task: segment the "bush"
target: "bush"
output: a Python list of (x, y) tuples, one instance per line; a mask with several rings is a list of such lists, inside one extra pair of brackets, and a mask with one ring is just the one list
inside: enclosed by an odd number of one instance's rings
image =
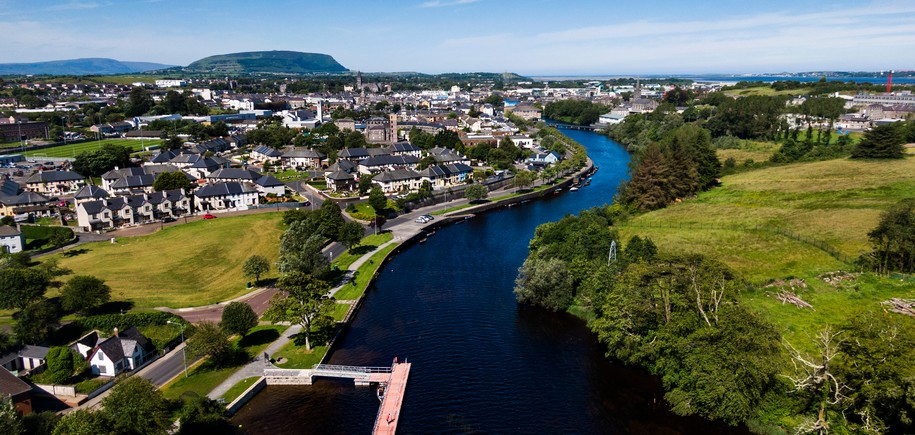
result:
[(170, 313), (162, 312), (135, 312), (137, 313), (113, 314), (109, 314), (89, 316), (80, 319), (75, 322), (84, 330), (91, 330), (96, 329), (102, 331), (111, 331), (115, 328), (122, 330), (132, 327), (137, 327), (157, 325), (165, 325), (169, 321), (176, 323), (187, 323), (183, 319)]

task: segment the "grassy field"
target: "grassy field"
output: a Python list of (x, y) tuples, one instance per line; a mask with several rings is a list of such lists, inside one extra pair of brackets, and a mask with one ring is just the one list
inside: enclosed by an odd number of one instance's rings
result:
[(60, 158), (63, 157), (74, 157), (82, 152), (95, 150), (106, 144), (111, 144), (131, 147), (134, 152), (142, 151), (144, 146), (146, 147), (160, 145), (163, 141), (160, 139), (146, 139), (142, 140), (124, 139), (106, 139), (99, 141), (93, 141), (70, 144), (30, 151), (25, 152), (24, 155), (29, 158), (52, 157)]
[(354, 280), (355, 285), (347, 285), (337, 292), (335, 296), (337, 300), (356, 300), (364, 292), (375, 273), (381, 265), (384, 258), (399, 245), (397, 243), (392, 243), (372, 255), (369, 260), (357, 269)]
[(725, 91), (725, 94), (733, 97), (757, 95), (768, 96), (791, 95), (805, 95), (809, 93), (811, 89), (805, 88), (777, 91), (768, 86), (763, 86), (759, 87), (754, 87), (743, 89), (738, 89)]
[(348, 250), (343, 253), (334, 260), (333, 264), (342, 270), (343, 269), (347, 269), (351, 264), (364, 255), (381, 245), (393, 239), (393, 234), (390, 232), (382, 232), (384, 233), (370, 235), (363, 238), (359, 246), (352, 250)]
[[(105, 280), (112, 289), (112, 300), (132, 301), (137, 308), (166, 306), (173, 308), (204, 305), (232, 299), (247, 292), (241, 266), (248, 257), (255, 254), (263, 255), (273, 263), (278, 259), (278, 245), (281, 232), (281, 213), (261, 213), (256, 214), (199, 221), (170, 227), (147, 236), (118, 239), (116, 244), (96, 243), (79, 246), (55, 257), (60, 258), (60, 265), (73, 270), (75, 275), (93, 275)], [(262, 279), (275, 278), (275, 267)]]
[(256, 376), (252, 377), (246, 378), (240, 381), (235, 385), (228, 390), (221, 398), (228, 404), (235, 400), (237, 398), (243, 393), (256, 381), (261, 378)]
[[(882, 278), (866, 274), (852, 281), (848, 288), (837, 289), (818, 277), (824, 273), (842, 270), (855, 271), (854, 267), (816, 247), (813, 242), (824, 242), (836, 250), (843, 259), (852, 259), (870, 250), (866, 234), (876, 226), (882, 211), (902, 198), (915, 197), (915, 158), (890, 161), (856, 161), (845, 159), (786, 165), (732, 175), (722, 178), (722, 186), (667, 208), (635, 217), (619, 227), (624, 240), (634, 235), (647, 236), (665, 251), (701, 253), (720, 260), (737, 270), (759, 289), (742, 295), (741, 300), (760, 312), (781, 328), (790, 340), (803, 340), (813, 327), (839, 323), (855, 313), (878, 308), (879, 303), (891, 297), (915, 297), (915, 280)], [(806, 281), (808, 288), (798, 290), (798, 295), (814, 306), (815, 311), (782, 304), (773, 298), (778, 289), (761, 287), (772, 280), (797, 277)], [(780, 234), (775, 230), (787, 230), (807, 240), (801, 241)]]

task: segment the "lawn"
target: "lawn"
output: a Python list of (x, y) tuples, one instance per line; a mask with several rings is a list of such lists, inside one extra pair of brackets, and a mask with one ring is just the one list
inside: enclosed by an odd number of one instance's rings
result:
[[(837, 289), (818, 277), (825, 272), (856, 271), (855, 267), (816, 247), (816, 243), (823, 242), (836, 250), (843, 259), (852, 260), (870, 249), (867, 233), (876, 226), (882, 211), (902, 198), (915, 197), (915, 157), (890, 161), (859, 161), (844, 159), (779, 166), (723, 177), (722, 186), (701, 194), (696, 198), (636, 217), (618, 226), (624, 241), (634, 235), (649, 236), (662, 250), (704, 254), (728, 264), (753, 284), (756, 289), (740, 295), (741, 302), (762, 313), (793, 342), (807, 341), (807, 335), (826, 324), (838, 325), (855, 314), (879, 308), (879, 303), (892, 297), (915, 298), (915, 280), (882, 278), (869, 274), (861, 275), (845, 288)], [(777, 289), (763, 287), (768, 281), (793, 277), (804, 279), (808, 287), (797, 291), (800, 297), (814, 306), (815, 310), (805, 310), (778, 302), (774, 297)], [(805, 239), (801, 241), (781, 235), (777, 230), (787, 230)]]
[(347, 250), (335, 259), (333, 264), (342, 270), (348, 269), (351, 264), (364, 255), (385, 243), (393, 239), (393, 234), (390, 232), (382, 232), (384, 233), (370, 235), (365, 237), (361, 240), (360, 245), (351, 250)]
[(280, 364), (276, 364), (279, 368), (296, 369), (310, 369), (316, 364), (320, 363), (328, 349), (326, 345), (316, 346), (313, 345), (311, 351), (306, 350), (305, 345), (298, 345), (293, 341), (291, 341), (279, 351), (270, 356), (274, 359), (284, 358), (287, 360)]
[(124, 139), (105, 139), (100, 141), (92, 141), (55, 146), (55, 147), (29, 151), (22, 153), (27, 157), (31, 158), (52, 157), (60, 158), (63, 157), (74, 157), (83, 152), (95, 150), (106, 144), (112, 144), (130, 147), (134, 152), (142, 151), (144, 146), (146, 147), (160, 145), (163, 141), (160, 139), (146, 139), (142, 140)]
[[(278, 259), (278, 246), (281, 233), (281, 213), (260, 213), (248, 215), (205, 220), (169, 227), (146, 236), (117, 239), (117, 243), (94, 243), (83, 245), (53, 257), (60, 259), (60, 266), (73, 270), (75, 275), (92, 275), (103, 279), (112, 289), (111, 300), (132, 301), (137, 309), (163, 306), (175, 308), (205, 305), (228, 300), (246, 293), (246, 279), (242, 272), (243, 263), (250, 255), (261, 254), (273, 263)], [(261, 279), (271, 279), (277, 275), (274, 268)]]
[(243, 379), (229, 389), (221, 398), (228, 404), (235, 400), (237, 398), (256, 382), (260, 377), (256, 376)]
[(381, 265), (384, 258), (399, 245), (396, 243), (392, 243), (377, 252), (355, 272), (354, 285), (345, 285), (341, 290), (336, 293), (335, 298), (339, 300), (356, 300), (364, 292), (375, 273)]
[(725, 91), (725, 94), (731, 96), (747, 96), (756, 95), (769, 96), (792, 95), (805, 95), (810, 92), (810, 88), (805, 88), (785, 90), (777, 91), (769, 86), (762, 86), (758, 87), (754, 87), (743, 89), (734, 89)]

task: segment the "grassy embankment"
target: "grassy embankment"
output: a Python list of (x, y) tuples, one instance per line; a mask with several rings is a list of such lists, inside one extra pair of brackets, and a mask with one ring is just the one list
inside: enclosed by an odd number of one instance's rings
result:
[(742, 89), (725, 90), (726, 95), (734, 97), (739, 97), (759, 95), (763, 96), (800, 95), (807, 95), (812, 90), (809, 88), (805, 88), (782, 90), (778, 91), (769, 86), (761, 86), (759, 87), (754, 87)]
[[(855, 267), (847, 262), (870, 250), (866, 233), (876, 226), (881, 212), (902, 198), (915, 197), (915, 157), (891, 161), (856, 161), (844, 159), (779, 166), (723, 177), (721, 187), (702, 193), (696, 198), (653, 212), (638, 216), (619, 226), (624, 240), (636, 235), (648, 236), (664, 251), (703, 254), (721, 260), (739, 272), (758, 289), (740, 294), (740, 300), (775, 324), (789, 341), (803, 345), (810, 340), (808, 336), (827, 324), (838, 325), (858, 313), (877, 308), (881, 302), (892, 297), (915, 297), (915, 279), (890, 279), (864, 274), (845, 288), (835, 288), (817, 277), (824, 273), (835, 271), (855, 271)], [(763, 287), (768, 281), (791, 277), (803, 278), (809, 287), (795, 290), (801, 298), (813, 305), (813, 311), (779, 303), (773, 296), (777, 289)], [(831, 255), (817, 246), (824, 243), (839, 255)], [(790, 231), (796, 238), (783, 235), (778, 231)]]
[(160, 139), (146, 139), (142, 140), (124, 139), (105, 139), (98, 141), (93, 141), (74, 143), (36, 150), (28, 151), (22, 154), (30, 158), (52, 157), (56, 158), (69, 157), (74, 157), (85, 151), (93, 151), (98, 149), (107, 144), (126, 146), (135, 152), (142, 151), (144, 146), (147, 147), (160, 145), (163, 141)]
[[(244, 286), (247, 281), (242, 272), (242, 265), (248, 257), (255, 254), (264, 255), (273, 265), (278, 258), (278, 243), (282, 232), (281, 213), (261, 213), (256, 214), (205, 220), (167, 227), (150, 235), (117, 239), (117, 243), (94, 243), (80, 246), (54, 256), (60, 259), (60, 266), (73, 270), (75, 275), (92, 275), (103, 279), (112, 289), (112, 300), (133, 302), (136, 309), (165, 306), (175, 308), (205, 305), (232, 299), (251, 291)], [(277, 275), (274, 268), (263, 279), (271, 279)]]

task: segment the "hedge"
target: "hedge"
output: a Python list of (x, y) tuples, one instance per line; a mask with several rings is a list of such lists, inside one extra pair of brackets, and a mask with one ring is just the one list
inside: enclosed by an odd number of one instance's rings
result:
[(171, 313), (154, 311), (156, 312), (142, 312), (119, 314), (107, 314), (90, 316), (79, 319), (75, 321), (83, 330), (97, 330), (109, 332), (116, 328), (120, 330), (125, 330), (131, 327), (139, 327), (157, 325), (165, 325), (169, 321), (175, 323), (186, 324), (185, 320)]

